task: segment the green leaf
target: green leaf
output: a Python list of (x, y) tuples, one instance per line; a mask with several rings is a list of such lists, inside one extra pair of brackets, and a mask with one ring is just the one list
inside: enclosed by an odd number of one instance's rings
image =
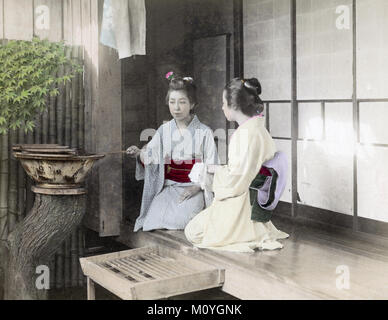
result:
[(69, 51), (64, 42), (53, 43), (47, 40), (42, 40), (37, 37), (33, 37), (32, 41), (16, 40), (10, 40), (5, 44), (0, 46), (0, 133), (6, 133), (9, 128), (22, 128), (26, 131), (31, 131), (34, 127), (37, 114), (47, 110), (47, 105), (46, 98), (56, 96), (60, 94), (58, 87), (59, 86), (71, 81), (77, 73), (83, 73), (83, 66), (80, 59), (72, 59), (67, 55)]

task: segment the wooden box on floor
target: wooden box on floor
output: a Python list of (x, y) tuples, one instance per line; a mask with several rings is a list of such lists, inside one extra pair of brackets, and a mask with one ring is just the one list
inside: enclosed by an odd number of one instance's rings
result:
[(224, 279), (224, 271), (210, 265), (189, 257), (176, 251), (160, 247), (146, 247), (90, 257), (80, 259), (81, 266), (84, 273), (88, 280), (88, 300), (95, 300), (94, 283), (97, 283), (114, 294), (123, 299), (129, 300), (160, 299), (191, 292), (203, 290), (222, 286)]

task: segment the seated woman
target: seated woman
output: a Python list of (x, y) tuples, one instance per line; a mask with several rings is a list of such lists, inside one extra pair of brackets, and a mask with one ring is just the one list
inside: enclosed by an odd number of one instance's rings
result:
[(212, 188), (214, 193), (214, 200), (212, 204), (193, 218), (185, 228), (185, 234), (188, 240), (197, 247), (242, 252), (251, 252), (256, 248), (272, 250), (282, 248), (282, 244), (276, 240), (288, 238), (288, 234), (278, 230), (270, 221), (265, 223), (251, 220), (251, 208), (249, 186), (259, 172), (264, 162), (274, 157), (276, 150), (275, 144), (265, 127), (265, 119), (259, 115), (264, 109), (260, 98), (261, 88), (259, 81), (255, 78), (246, 80), (235, 78), (225, 88), (223, 94), (223, 104), (222, 109), (228, 121), (238, 121), (239, 126), (231, 138), (228, 153), (228, 164), (223, 166), (207, 165), (207, 172), (215, 175)]
[(141, 151), (137, 146), (132, 146), (127, 149), (128, 154), (137, 159), (136, 168), (136, 180), (144, 179), (144, 185), (140, 215), (136, 221), (134, 231), (141, 229), (148, 231), (156, 229), (170, 229), (174, 230), (183, 229), (192, 218), (212, 202), (213, 195), (202, 191), (199, 185), (192, 183), (188, 176), (195, 162), (210, 164), (217, 164), (217, 155), (215, 143), (211, 129), (200, 122), (197, 116), (193, 114), (193, 110), (197, 103), (196, 96), (196, 87), (192, 78), (175, 77), (171, 71), (166, 76), (169, 80), (169, 89), (166, 97), (166, 101), (173, 119), (161, 126), (148, 144)]

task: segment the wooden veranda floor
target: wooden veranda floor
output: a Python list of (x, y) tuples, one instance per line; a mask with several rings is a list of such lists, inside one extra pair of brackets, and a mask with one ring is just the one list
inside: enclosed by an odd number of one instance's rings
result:
[[(278, 217), (272, 222), (280, 229), (290, 234), (290, 238), (282, 241), (284, 245), (283, 249), (275, 251), (258, 251), (254, 253), (233, 253), (193, 248), (187, 241), (182, 231), (160, 231), (132, 233), (132, 226), (124, 223), (122, 227), (121, 236), (116, 240), (133, 248), (154, 245), (177, 249), (183, 253), (219, 267), (225, 269), (225, 282), (221, 290), (240, 299), (388, 299), (388, 241), (384, 238), (376, 238), (339, 229), (327, 230), (290, 223)], [(343, 283), (344, 271), (349, 270), (349, 289), (338, 289), (336, 283)]]

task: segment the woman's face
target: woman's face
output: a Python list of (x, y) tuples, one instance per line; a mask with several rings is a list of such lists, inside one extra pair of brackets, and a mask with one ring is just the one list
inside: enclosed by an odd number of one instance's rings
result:
[(190, 111), (194, 106), (195, 105), (191, 104), (185, 92), (186, 91), (179, 90), (175, 91), (171, 91), (169, 97), (169, 109), (171, 114), (175, 120), (177, 120), (181, 121), (189, 118), (190, 116)]
[(226, 97), (226, 92), (224, 89), (223, 94), (223, 102), (222, 109), (227, 120), (230, 121), (234, 121), (234, 116), (233, 109), (228, 106), (228, 103)]

